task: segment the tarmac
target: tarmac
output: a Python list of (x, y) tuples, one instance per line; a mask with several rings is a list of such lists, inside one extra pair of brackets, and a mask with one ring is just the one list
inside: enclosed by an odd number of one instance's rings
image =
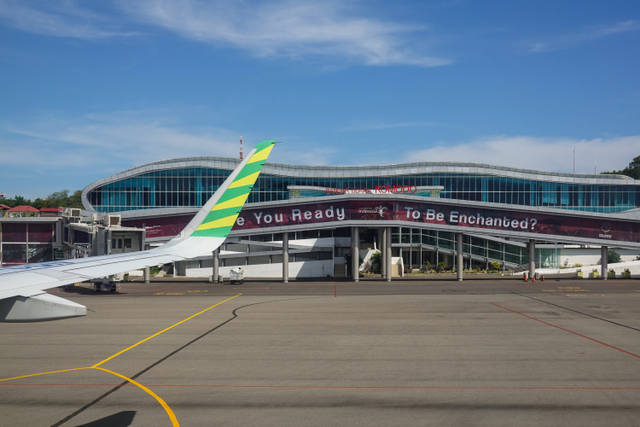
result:
[(388, 283), (376, 278), (358, 282), (308, 281), (249, 281), (237, 286), (166, 278), (149, 283), (125, 282), (117, 293), (97, 293), (83, 286), (49, 292), (86, 305), (91, 310), (86, 317), (44, 323), (0, 324), (0, 425), (5, 426), (520, 426), (640, 426), (640, 280), (575, 280), (567, 279), (530, 282), (493, 275), (467, 276), (464, 282), (443, 275), (410, 277)]

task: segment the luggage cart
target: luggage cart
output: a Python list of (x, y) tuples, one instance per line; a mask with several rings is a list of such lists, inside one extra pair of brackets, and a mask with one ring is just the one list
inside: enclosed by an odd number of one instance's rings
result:
[(243, 284), (243, 279), (244, 279), (243, 275), (244, 273), (242, 269), (240, 268), (232, 268), (230, 271), (230, 284)]

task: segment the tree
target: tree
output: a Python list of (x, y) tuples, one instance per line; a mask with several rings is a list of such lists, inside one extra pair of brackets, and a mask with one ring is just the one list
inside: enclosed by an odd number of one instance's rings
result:
[(619, 174), (628, 176), (634, 179), (640, 180), (640, 156), (636, 156), (629, 164), (627, 167), (620, 171), (603, 172), (606, 174)]
[(370, 259), (371, 263), (371, 271), (375, 274), (380, 274), (381, 271), (382, 255), (380, 251), (377, 251), (372, 255)]
[(0, 198), (0, 204), (4, 204), (11, 207), (22, 205), (26, 205), (31, 206), (37, 209), (45, 208), (56, 208), (60, 207), (77, 208), (83, 209), (81, 198), (82, 194), (82, 190), (78, 190), (71, 194), (69, 190), (66, 189), (61, 191), (55, 192), (43, 199), (39, 198), (35, 199), (33, 202), (30, 200), (18, 195), (11, 199), (4, 198)]
[(613, 263), (617, 263), (621, 262), (621, 258), (619, 254), (613, 250), (609, 250), (607, 255), (608, 260), (607, 260), (609, 264)]

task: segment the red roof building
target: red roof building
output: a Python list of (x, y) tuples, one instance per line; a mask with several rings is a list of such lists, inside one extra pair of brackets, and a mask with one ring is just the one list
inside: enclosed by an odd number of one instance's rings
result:
[(39, 216), (39, 210), (33, 207), (25, 205), (21, 205), (10, 209), (6, 211), (5, 216), (12, 217), (24, 217)]

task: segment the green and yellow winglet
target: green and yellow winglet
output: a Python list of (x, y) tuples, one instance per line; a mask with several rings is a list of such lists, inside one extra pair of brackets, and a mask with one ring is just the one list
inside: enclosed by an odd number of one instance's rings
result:
[(240, 165), (236, 168), (204, 206), (183, 232), (183, 238), (188, 236), (199, 237), (218, 237), (227, 238), (245, 202), (273, 148), (275, 141), (264, 141), (254, 147)]
[[(240, 166), (227, 180), (228, 186), (215, 203), (200, 224), (191, 235), (195, 237), (219, 237), (226, 238), (234, 224), (274, 145), (276, 141), (264, 141), (255, 146)], [(218, 192), (224, 189), (221, 187)]]
[(159, 248), (160, 252), (170, 256), (176, 256), (185, 259), (209, 254), (221, 245), (229, 234), (276, 141), (264, 141), (255, 146), (243, 161), (236, 168), (215, 193), (200, 210), (178, 236)]

